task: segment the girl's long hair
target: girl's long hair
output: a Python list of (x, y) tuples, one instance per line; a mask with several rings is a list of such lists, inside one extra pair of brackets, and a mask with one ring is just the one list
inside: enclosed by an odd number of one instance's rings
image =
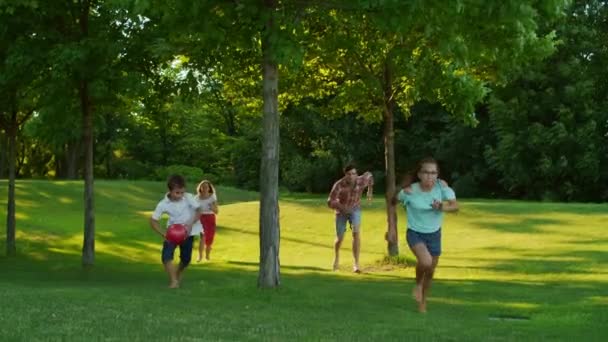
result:
[(215, 190), (213, 184), (208, 180), (203, 180), (198, 184), (197, 189), (197, 196), (200, 197), (201, 190), (203, 185), (206, 183), (209, 185), (209, 193), (211, 194), (215, 194)]

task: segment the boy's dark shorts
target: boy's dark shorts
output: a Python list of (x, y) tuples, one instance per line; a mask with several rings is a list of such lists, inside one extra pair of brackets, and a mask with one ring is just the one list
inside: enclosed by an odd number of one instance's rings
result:
[(431, 255), (432, 256), (436, 257), (441, 255), (441, 229), (431, 233), (421, 233), (408, 228), (406, 232), (406, 239), (409, 247), (411, 248), (415, 245), (419, 243), (423, 243)]
[[(194, 236), (189, 236), (183, 243), (179, 245), (180, 253), (180, 262), (183, 267), (187, 266), (191, 261), (193, 245)], [(169, 261), (172, 261), (174, 257), (174, 253), (177, 246), (165, 240), (163, 244), (162, 252), (161, 257), (163, 264)]]

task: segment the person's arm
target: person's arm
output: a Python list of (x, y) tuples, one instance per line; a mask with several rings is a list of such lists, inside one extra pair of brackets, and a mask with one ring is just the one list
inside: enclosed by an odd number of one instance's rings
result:
[(160, 224), (160, 220), (162, 216), (165, 211), (164, 208), (163, 203), (162, 201), (157, 204), (157, 205), (150, 219), (149, 223), (152, 230), (153, 230), (164, 238), (165, 238), (165, 234), (161, 229)]
[(459, 210), (459, 208), (458, 203), (456, 199), (451, 199), (443, 202), (438, 200), (434, 201), (432, 204), (433, 209), (438, 210), (436, 211), (451, 212), (455, 212)]
[(456, 212), (459, 210), (459, 206), (457, 200), (455, 199), (450, 199), (452, 200), (447, 200), (443, 205), (443, 211), (446, 212)]
[(455, 193), (448, 185), (444, 180), (440, 180), (441, 189), (442, 193), (442, 197), (446, 200), (442, 201), (435, 201), (432, 205), (433, 209), (445, 212), (456, 212), (460, 209), (456, 198)]
[(341, 212), (344, 212), (345, 208), (343, 207), (345, 206), (340, 203), (340, 201), (338, 197), (339, 190), (338, 181), (334, 184), (330, 193), (327, 200), (327, 204), (329, 208), (335, 209)]
[(153, 230), (165, 239), (165, 235), (160, 228), (160, 222), (152, 217), (151, 217), (149, 222), (150, 224), (151, 229)]
[(371, 202), (373, 198), (373, 188), (374, 182), (373, 175), (371, 172), (367, 171), (363, 175), (359, 176), (365, 181), (364, 185), (367, 186), (367, 198), (368, 202)]
[(407, 200), (407, 196), (411, 193), (410, 192), (406, 192), (405, 189), (396, 189), (391, 202), (392, 205), (396, 205), (397, 203), (404, 202)]
[(213, 199), (214, 199), (211, 206), (211, 210), (217, 215), (219, 211), (219, 207), (217, 203), (217, 197), (214, 192), (213, 195)]

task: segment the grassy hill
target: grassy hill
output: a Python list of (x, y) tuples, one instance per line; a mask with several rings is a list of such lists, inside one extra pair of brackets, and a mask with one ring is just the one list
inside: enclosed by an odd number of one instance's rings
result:
[[(161, 239), (148, 228), (148, 217), (166, 190), (162, 182), (96, 181), (96, 267), (86, 272), (80, 268), (83, 221), (82, 181), (18, 181), (17, 186), (17, 258), (0, 257), (0, 341), (71, 340), (325, 340), (474, 341), (603, 340), (608, 337), (608, 204), (564, 204), (511, 201), (462, 200), (460, 213), (446, 216), (443, 251), (426, 315), (418, 314), (410, 296), (414, 273), (412, 267), (382, 263), (387, 249), (384, 241), (385, 219), (383, 196), (378, 195), (372, 204), (364, 206), (362, 230), (362, 275), (351, 273), (350, 236), (345, 237), (340, 272), (332, 272), (333, 214), (325, 205), (325, 197), (284, 193), (281, 197), (281, 258), (282, 286), (277, 290), (256, 289), (259, 254), (258, 223), (258, 194), (219, 186), (220, 211), (212, 261), (192, 264), (185, 274), (182, 288), (169, 291), (160, 261)], [(413, 260), (404, 240), (404, 212), (400, 208), (399, 231), (401, 254)], [(7, 181), (0, 181), (0, 206), (6, 208)], [(4, 256), (6, 234), (2, 228), (0, 251)], [(4, 228), (6, 209), (0, 211)]]

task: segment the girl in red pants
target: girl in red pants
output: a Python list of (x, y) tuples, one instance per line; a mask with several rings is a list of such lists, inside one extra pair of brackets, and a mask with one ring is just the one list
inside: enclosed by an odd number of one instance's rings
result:
[(203, 249), (205, 252), (205, 259), (209, 261), (210, 257), (211, 247), (213, 243), (216, 229), (216, 215), (218, 212), (217, 198), (215, 189), (211, 182), (207, 180), (202, 180), (197, 187), (197, 199), (200, 204), (200, 208), (202, 212), (200, 219), (203, 229), (201, 236), (199, 247), (199, 253), (197, 261), (198, 262), (202, 261)]

